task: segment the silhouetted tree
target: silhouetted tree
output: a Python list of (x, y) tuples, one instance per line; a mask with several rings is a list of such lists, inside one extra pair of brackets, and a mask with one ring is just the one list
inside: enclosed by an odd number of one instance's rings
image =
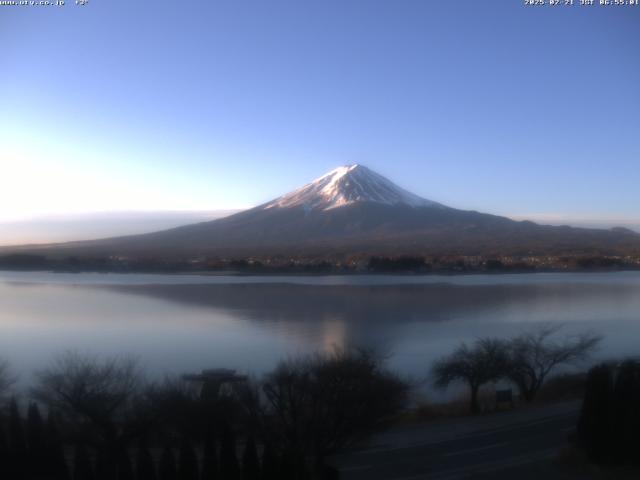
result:
[(166, 378), (161, 382), (157, 382), (147, 386), (144, 392), (144, 396), (146, 400), (145, 408), (147, 408), (156, 424), (161, 424), (163, 429), (172, 432), (179, 432), (192, 438), (198, 438), (203, 432), (203, 424), (206, 424), (206, 414), (197, 389), (193, 383), (174, 378)]
[(229, 425), (225, 424), (222, 430), (222, 434), (219, 461), (221, 478), (225, 480), (236, 480), (240, 478), (240, 471), (237, 457), (235, 436)]
[(296, 475), (295, 469), (296, 471), (293, 455), (289, 450), (285, 450), (280, 457), (278, 467), (279, 480), (299, 480)]
[(178, 480), (178, 476), (174, 454), (172, 449), (168, 444), (163, 450), (160, 460), (159, 475), (159, 480)]
[(38, 373), (38, 383), (32, 390), (33, 396), (51, 409), (63, 414), (67, 421), (78, 424), (91, 423), (110, 449), (116, 449), (121, 442), (119, 436), (123, 431), (119, 422), (127, 416), (140, 385), (140, 375), (136, 363), (133, 359), (113, 357), (102, 360), (72, 352), (69, 352), (56, 358), (53, 366)]
[(46, 474), (45, 466), (46, 460), (46, 447), (44, 435), (44, 423), (37, 404), (31, 403), (28, 408), (27, 423), (27, 439), (29, 463), (32, 476), (38, 478)]
[(509, 360), (508, 365), (508, 377), (518, 388), (523, 399), (528, 403), (532, 402), (551, 371), (559, 365), (573, 363), (586, 359), (602, 339), (601, 336), (591, 333), (586, 333), (573, 337), (565, 338), (560, 341), (552, 339), (563, 326), (550, 326), (546, 325), (522, 334), (512, 339), (508, 343)]
[(256, 445), (253, 436), (249, 436), (246, 442), (242, 458), (242, 476), (243, 480), (260, 480), (260, 465)]
[(27, 449), (24, 432), (23, 422), (16, 399), (12, 397), (9, 407), (9, 458), (11, 477), (17, 480), (25, 478), (28, 466), (27, 455)]
[(275, 451), (270, 443), (266, 443), (264, 447), (262, 458), (262, 480), (279, 480), (278, 469), (278, 457)]
[(473, 414), (478, 414), (480, 410), (478, 395), (480, 387), (489, 382), (498, 380), (506, 374), (508, 363), (507, 347), (504, 341), (491, 338), (480, 338), (475, 341), (474, 345), (470, 347), (464, 343), (455, 350), (452, 354), (441, 359), (434, 364), (432, 371), (436, 387), (445, 388), (454, 381), (463, 381), (470, 387), (470, 409)]
[(44, 423), (37, 404), (31, 403), (28, 408), (27, 423), (27, 440), (29, 451), (41, 452), (44, 448), (45, 443), (44, 438)]
[(3, 415), (0, 415), (0, 478), (10, 478), (11, 470), (10, 458), (9, 453), (9, 445), (6, 438), (4, 420)]
[(146, 437), (143, 437), (139, 443), (137, 454), (136, 467), (137, 480), (157, 480), (156, 471), (153, 459), (147, 444)]
[(74, 465), (73, 472), (74, 470), (73, 480), (94, 480), (95, 478), (92, 462), (88, 451), (84, 444), (81, 443), (76, 445), (74, 455)]
[(121, 447), (118, 452), (117, 475), (117, 480), (134, 480), (134, 475), (133, 470), (130, 459), (129, 454), (126, 448)]
[(112, 448), (103, 445), (97, 450), (96, 469), (95, 468), (97, 480), (117, 480), (117, 464), (118, 458)]
[(619, 368), (613, 391), (612, 408), (612, 422), (613, 460), (620, 464), (639, 460), (636, 456), (640, 455), (638, 436), (640, 432), (640, 362), (630, 360), (623, 363)]
[(22, 419), (16, 399), (12, 398), (9, 408), (9, 432), (12, 452), (22, 454), (27, 450), (26, 445)]
[(218, 458), (216, 445), (214, 436), (210, 430), (205, 437), (201, 475), (201, 480), (215, 480), (220, 478), (218, 467)]
[(97, 480), (114, 480), (116, 473), (115, 465), (110, 455), (105, 446), (101, 446), (96, 453), (96, 464), (95, 471)]
[(55, 415), (50, 410), (45, 427), (45, 437), (47, 457), (47, 466), (50, 473), (50, 480), (68, 480), (69, 476), (69, 472), (64, 453), (62, 441), (59, 432)]
[(613, 386), (612, 371), (610, 366), (603, 364), (590, 369), (587, 376), (584, 399), (578, 423), (578, 434), (581, 442), (585, 449), (590, 460), (596, 463), (606, 463), (610, 461), (611, 451), (612, 396)]
[(409, 388), (398, 376), (384, 368), (383, 360), (369, 351), (351, 350), (337, 350), (329, 354), (308, 356), (280, 363), (272, 373), (266, 376), (263, 386), (264, 402), (262, 415), (265, 420), (265, 428), (272, 431), (266, 438), (275, 438), (296, 458), (308, 458), (317, 466), (322, 464), (325, 457), (347, 446), (357, 443), (379, 428), (384, 420), (401, 410), (405, 404)]
[(198, 469), (197, 458), (192, 444), (186, 436), (183, 436), (180, 448), (178, 466), (178, 473), (180, 480), (198, 480)]

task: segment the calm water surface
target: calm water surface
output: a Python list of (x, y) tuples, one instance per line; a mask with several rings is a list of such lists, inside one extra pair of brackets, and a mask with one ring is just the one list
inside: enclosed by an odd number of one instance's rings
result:
[(349, 345), (374, 347), (391, 354), (389, 362), (395, 369), (418, 378), (424, 377), (432, 361), (465, 340), (485, 335), (509, 336), (539, 323), (562, 322), (567, 335), (589, 329), (607, 335), (598, 356), (602, 358), (640, 354), (640, 272), (601, 273), (443, 276), (389, 276), (265, 277), (115, 274), (64, 274), (0, 272), (0, 356), (9, 360), (23, 382), (27, 383), (34, 370), (45, 366), (55, 354), (71, 349), (101, 354), (135, 354), (152, 376), (193, 371), (215, 367), (227, 367), (255, 373), (266, 371), (286, 356)]

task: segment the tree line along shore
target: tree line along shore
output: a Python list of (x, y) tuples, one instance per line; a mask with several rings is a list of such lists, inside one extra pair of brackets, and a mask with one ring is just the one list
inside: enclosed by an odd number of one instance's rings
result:
[(289, 274), (363, 274), (371, 273), (416, 274), (565, 272), (640, 270), (640, 256), (574, 255), (554, 256), (512, 255), (472, 256), (457, 255), (429, 256), (395, 255), (391, 256), (367, 255), (354, 255), (334, 257), (294, 256), (203, 257), (121, 256), (52, 256), (22, 253), (0, 255), (0, 270), (28, 271), (83, 272), (192, 273)]

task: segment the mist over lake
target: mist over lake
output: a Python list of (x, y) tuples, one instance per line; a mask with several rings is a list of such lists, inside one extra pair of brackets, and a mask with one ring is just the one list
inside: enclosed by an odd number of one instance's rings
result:
[(136, 355), (150, 377), (197, 371), (206, 368), (227, 367), (258, 375), (288, 356), (349, 345), (373, 348), (390, 355), (389, 366), (404, 374), (423, 379), (433, 360), (448, 352), (462, 341), (482, 336), (509, 336), (541, 322), (563, 322), (566, 335), (589, 330), (606, 335), (596, 358), (618, 358), (639, 353), (640, 323), (640, 272), (445, 276), (341, 276), (329, 277), (150, 275), (124, 274), (65, 274), (0, 272), (0, 355), (8, 360), (23, 385), (28, 383), (34, 371), (47, 365), (55, 354), (68, 350), (101, 354)]

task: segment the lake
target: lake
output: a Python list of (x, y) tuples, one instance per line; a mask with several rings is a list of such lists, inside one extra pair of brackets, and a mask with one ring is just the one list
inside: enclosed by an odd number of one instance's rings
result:
[(226, 367), (257, 374), (269, 370), (281, 358), (348, 345), (370, 347), (389, 354), (390, 367), (416, 378), (424, 378), (432, 362), (462, 342), (481, 336), (509, 336), (545, 322), (563, 323), (565, 335), (590, 330), (606, 335), (596, 359), (640, 354), (640, 272), (434, 276), (216, 276), (117, 274), (63, 274), (36, 272), (0, 272), (0, 357), (7, 359), (23, 384), (28, 383), (34, 371), (47, 365), (56, 354), (69, 350), (102, 354), (135, 354), (151, 377), (200, 371), (205, 368)]

